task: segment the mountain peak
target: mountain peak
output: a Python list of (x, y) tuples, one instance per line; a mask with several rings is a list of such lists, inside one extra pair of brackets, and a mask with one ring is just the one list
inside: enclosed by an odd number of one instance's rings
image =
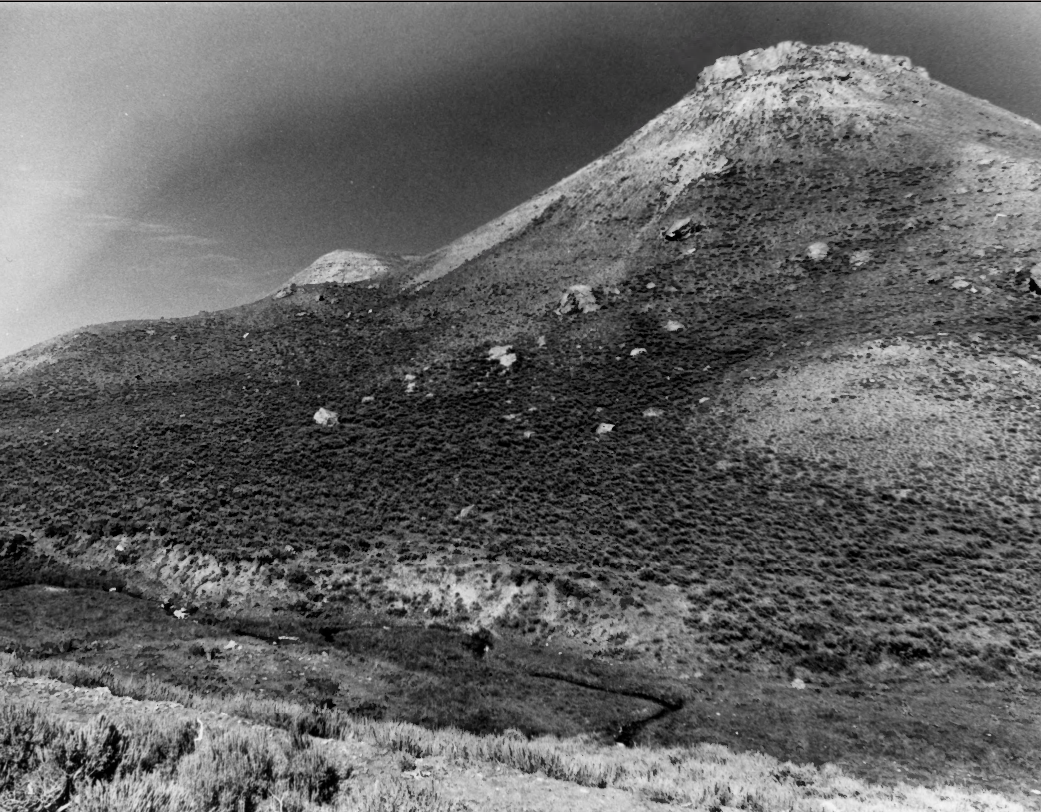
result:
[(882, 71), (896, 73), (911, 71), (928, 78), (925, 68), (915, 67), (907, 57), (876, 54), (861, 46), (843, 42), (814, 46), (796, 41), (784, 41), (774, 46), (754, 49), (739, 55), (721, 57), (712, 65), (704, 69), (700, 75), (696, 87), (699, 88), (749, 75), (757, 75), (789, 71), (821, 70), (831, 68), (835, 77), (841, 79), (849, 78), (851, 69), (857, 67), (873, 71)]

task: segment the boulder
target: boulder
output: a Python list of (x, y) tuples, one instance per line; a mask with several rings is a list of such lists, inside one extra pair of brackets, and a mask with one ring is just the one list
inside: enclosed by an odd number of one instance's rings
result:
[(1039, 295), (1041, 295), (1041, 262), (1032, 268), (1028, 283), (1028, 290), (1032, 293)]
[(667, 228), (660, 232), (663, 239), (667, 241), (683, 241), (694, 235), (698, 228), (690, 216), (675, 221)]
[(510, 352), (512, 345), (502, 345), (500, 346), (495, 346), (489, 349), (488, 358), (489, 361), (499, 361), (497, 362), (508, 370), (517, 360), (517, 354)]
[(600, 309), (590, 285), (573, 285), (567, 289), (561, 297), (560, 304), (556, 312), (561, 315), (566, 315), (574, 312), (591, 313)]
[(338, 424), (338, 413), (328, 410), (322, 407), (315, 412), (313, 420), (314, 418), (315, 423), (321, 426), (333, 426)]
[(855, 268), (860, 268), (866, 266), (872, 259), (872, 252), (869, 250), (857, 250), (850, 255), (849, 260), (850, 265)]
[(829, 247), (827, 243), (823, 242), (814, 242), (807, 248), (807, 256), (814, 261), (825, 259), (829, 252)]

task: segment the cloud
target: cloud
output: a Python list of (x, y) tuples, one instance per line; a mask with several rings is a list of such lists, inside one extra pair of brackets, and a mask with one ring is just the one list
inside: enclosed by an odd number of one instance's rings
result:
[[(164, 251), (173, 248), (211, 248), (221, 244), (221, 240), (181, 232), (169, 225), (102, 213), (86, 212), (81, 215), (84, 223), (89, 227), (102, 230), (110, 235), (121, 235), (149, 239), (160, 244), (159, 248)], [(224, 257), (238, 262), (236, 258), (211, 253), (202, 256), (206, 258)]]
[(241, 264), (242, 260), (236, 257), (224, 254), (216, 253), (208, 253), (198, 257), (199, 262), (207, 262), (226, 263)]
[(203, 237), (187, 234), (169, 234), (157, 238), (160, 242), (171, 243), (181, 245), (188, 247), (207, 247), (217, 245), (220, 241), (211, 238)]

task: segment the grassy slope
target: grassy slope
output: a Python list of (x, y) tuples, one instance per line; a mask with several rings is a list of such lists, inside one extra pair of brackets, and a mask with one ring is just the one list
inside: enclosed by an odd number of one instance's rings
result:
[(478, 808), (515, 809), (637, 809), (652, 808), (847, 810), (1023, 810), (1023, 806), (991, 793), (968, 793), (950, 786), (931, 791), (902, 785), (890, 789), (864, 784), (829, 766), (821, 771), (759, 756), (737, 755), (718, 745), (662, 750), (619, 750), (550, 738), (527, 741), (515, 734), (479, 737), (451, 730), (434, 732), (408, 725), (363, 721), (245, 695), (221, 699), (200, 696), (155, 682), (130, 683), (78, 669), (7, 657), (0, 662), (7, 695), (0, 702), (0, 800), (16, 803), (46, 795), (56, 804), (71, 800), (82, 807), (104, 809), (116, 805), (129, 812), (210, 808), (230, 809), (455, 810)]

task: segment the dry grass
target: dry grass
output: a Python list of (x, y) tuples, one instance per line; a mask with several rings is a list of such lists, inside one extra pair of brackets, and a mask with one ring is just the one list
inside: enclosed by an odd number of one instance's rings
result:
[[(83, 727), (70, 724), (55, 714), (25, 701), (4, 697), (0, 703), (0, 790), (13, 798), (38, 777), (50, 774), (53, 787), (65, 787), (87, 809), (117, 808), (133, 812), (198, 809), (215, 810), (319, 809), (356, 810), (451, 810), (453, 805), (434, 792), (398, 782), (362, 786), (348, 771), (337, 770), (301, 731), (314, 727), (319, 717), (328, 737), (369, 742), (381, 750), (406, 754), (414, 759), (436, 757), (457, 768), (493, 763), (587, 787), (625, 790), (645, 799), (697, 809), (794, 810), (935, 810), (939, 812), (1012, 812), (1023, 807), (994, 793), (971, 793), (957, 788), (881, 787), (860, 782), (828, 764), (822, 768), (784, 763), (758, 753), (735, 753), (723, 746), (706, 744), (688, 748), (608, 748), (580, 739), (539, 738), (530, 741), (518, 734), (478, 736), (451, 729), (432, 731), (418, 726), (350, 718), (341, 714), (241, 696), (223, 699), (142, 683), (134, 687), (139, 699), (180, 697), (186, 708), (224, 713), (264, 723), (253, 729), (212, 727), (195, 737), (194, 727), (177, 716), (131, 716), (114, 720), (102, 715)], [(0, 673), (19, 675), (65, 674), (83, 683), (87, 668), (66, 669), (5, 655), (0, 662)], [(93, 678), (125, 692), (128, 686), (99, 673)], [(268, 724), (290, 731), (272, 737)]]

